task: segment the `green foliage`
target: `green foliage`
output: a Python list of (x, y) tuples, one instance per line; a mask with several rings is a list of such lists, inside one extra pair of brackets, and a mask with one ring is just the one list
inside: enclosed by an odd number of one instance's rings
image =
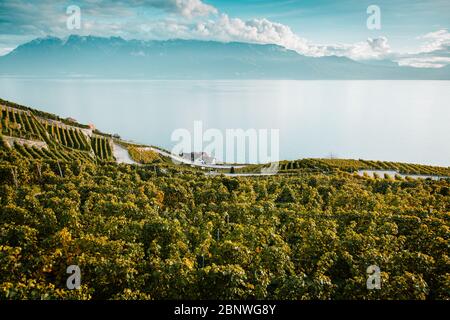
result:
[[(93, 155), (100, 161), (113, 161), (110, 139), (102, 136), (87, 137), (80, 129), (85, 129), (85, 126), (66, 121), (57, 117), (46, 114), (39, 111), (23, 107), (0, 100), (0, 127), (2, 135), (17, 140), (13, 143), (18, 154), (26, 158), (41, 159), (52, 159), (62, 161), (71, 161), (76, 160), (93, 161)], [(38, 151), (35, 144), (42, 144), (45, 143), (45, 147), (40, 146)], [(5, 147), (2, 139), (0, 147)], [(18, 138), (24, 141), (17, 143)], [(91, 151), (95, 151), (92, 156)]]
[(129, 148), (128, 146), (128, 151), (131, 158), (135, 161), (142, 164), (150, 164), (154, 163), (162, 161), (161, 160), (161, 159), (157, 153), (149, 149), (134, 147), (135, 146), (130, 146)]
[(294, 203), (295, 201), (295, 197), (294, 193), (290, 187), (289, 186), (285, 186), (282, 190), (279, 196), (277, 197), (276, 202), (281, 203)]
[[(402, 174), (409, 174), (414, 175), (418, 174), (423, 175), (433, 175), (446, 177), (450, 177), (450, 167), (440, 167), (415, 164), (409, 164), (393, 162), (372, 161), (347, 159), (301, 159), (303, 160), (287, 161), (281, 161), (279, 164), (279, 173), (296, 173), (308, 171), (309, 172), (323, 172), (321, 173), (341, 171), (352, 173), (361, 170), (388, 170), (397, 171)], [(238, 170), (241, 172), (260, 172), (262, 168), (269, 166), (267, 165), (251, 165)]]
[[(7, 299), (353, 299), (449, 299), (448, 247), (450, 199), (449, 191), (450, 181), (375, 179), (339, 173), (306, 173), (301, 176), (230, 177), (198, 175), (194, 172), (169, 171), (163, 174), (151, 167), (75, 161), (59, 162), (49, 159), (34, 160), (16, 155), (16, 150), (3, 151), (0, 163), (0, 299)], [(73, 264), (81, 266), (82, 289), (70, 291), (66, 287), (66, 268)], [(374, 264), (381, 268), (382, 290), (366, 290), (367, 267)]]
[[(41, 113), (1, 102), (0, 164), (0, 299), (346, 299), (450, 299), (449, 245), (450, 223), (450, 179), (427, 180), (392, 177), (385, 179), (353, 174), (358, 169), (393, 169), (402, 172), (448, 175), (448, 168), (359, 160), (309, 159), (280, 162), (281, 175), (253, 177), (210, 176), (185, 166), (171, 166), (148, 153), (131, 155), (147, 165), (133, 166), (113, 162), (111, 137), (96, 133), (90, 137), (76, 128), (52, 122)], [(66, 289), (66, 268), (74, 264), (80, 266), (82, 287), (77, 290)], [(382, 290), (368, 290), (366, 269), (372, 264), (381, 268)], [(3, 141), (4, 136), (44, 141), (46, 148), (17, 143), (10, 149)], [(251, 166), (243, 170), (260, 170), (262, 166)]]
[(111, 140), (107, 138), (100, 136), (95, 135), (91, 137), (91, 145), (94, 152), (97, 158), (101, 160), (109, 161), (113, 161), (112, 149), (111, 144)]
[(70, 121), (66, 119), (61, 118), (54, 114), (52, 114), (24, 106), (8, 101), (1, 99), (0, 100), (0, 105), (26, 112), (31, 112), (37, 116), (48, 119), (61, 122), (68, 125), (74, 126), (85, 129), (89, 127), (89, 126)]

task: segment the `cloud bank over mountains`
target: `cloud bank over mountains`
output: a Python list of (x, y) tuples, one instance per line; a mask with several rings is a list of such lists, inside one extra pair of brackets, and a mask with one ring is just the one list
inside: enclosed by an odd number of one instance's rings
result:
[(410, 53), (398, 61), (400, 65), (405, 65), (426, 68), (440, 68), (450, 63), (450, 34), (447, 30), (443, 29), (435, 32), (432, 32), (419, 37), (420, 40), (424, 40), (425, 42), (421, 47), (419, 51)]
[[(418, 51), (403, 53), (393, 51), (386, 37), (372, 38), (355, 43), (317, 44), (296, 34), (289, 26), (263, 18), (245, 20), (231, 16), (200, 0), (134, 0), (126, 1), (100, 0), (81, 0), (74, 2), (82, 9), (82, 30), (67, 30), (66, 25), (67, 16), (65, 10), (68, 2), (61, 0), (24, 1), (12, 0), (0, 3), (0, 44), (4, 53), (13, 46), (14, 39), (23, 42), (46, 35), (67, 36), (75, 31), (80, 35), (119, 36), (129, 39), (167, 39), (172, 38), (246, 42), (262, 44), (276, 44), (295, 51), (305, 56), (320, 57), (334, 55), (360, 61), (390, 59), (401, 65), (423, 68), (438, 68), (450, 64), (450, 34), (445, 28), (417, 37), (423, 44)], [(157, 18), (148, 14), (149, 9), (160, 14)]]

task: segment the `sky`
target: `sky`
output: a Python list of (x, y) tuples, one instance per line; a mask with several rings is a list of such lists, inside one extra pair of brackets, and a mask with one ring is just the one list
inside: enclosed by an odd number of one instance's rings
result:
[[(389, 59), (396, 61), (401, 65), (438, 68), (450, 64), (450, 0), (274, 0), (130, 0), (126, 1), (108, 0), (0, 0), (0, 55), (6, 54), (19, 45), (38, 37), (52, 36), (65, 37), (71, 34), (106, 36), (120, 36), (126, 39), (171, 39), (176, 38), (277, 44), (309, 56), (325, 56), (330, 55), (345, 56), (355, 60)], [(74, 22), (80, 21), (79, 27), (73, 28)], [(80, 9), (79, 13), (73, 10), (74, 6)]]

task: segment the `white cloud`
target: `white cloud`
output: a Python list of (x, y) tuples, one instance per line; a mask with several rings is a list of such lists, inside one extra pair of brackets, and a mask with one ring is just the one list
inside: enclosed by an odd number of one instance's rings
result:
[(400, 57), (397, 61), (400, 66), (408, 66), (420, 68), (440, 68), (450, 64), (450, 34), (445, 28), (437, 31), (428, 33), (417, 38), (420, 39), (424, 39), (425, 43), (417, 51), (408, 53)]
[(196, 38), (213, 39), (223, 41), (239, 41), (266, 44), (276, 44), (296, 51), (303, 54), (314, 55), (324, 55), (320, 48), (311, 44), (306, 40), (295, 34), (288, 26), (281, 24), (272, 22), (266, 19), (255, 19), (244, 21), (238, 18), (231, 18), (225, 14), (221, 14), (217, 19), (197, 23), (191, 30)]
[(192, 18), (198, 16), (207, 16), (211, 14), (215, 14), (219, 11), (214, 7), (210, 5), (204, 3), (200, 0), (170, 0), (168, 1), (173, 2), (178, 11), (181, 15), (188, 18)]
[(390, 46), (386, 37), (373, 38), (375, 39), (370, 38), (365, 41), (352, 44), (329, 45), (325, 47), (326, 55), (330, 55), (343, 56), (348, 57), (354, 60), (377, 60), (381, 59), (386, 58), (392, 55), (392, 51)]
[(7, 54), (13, 50), (15, 49), (13, 48), (0, 48), (0, 56), (3, 56)]
[(428, 41), (423, 45), (422, 46), (420, 52), (423, 53), (427, 53), (444, 50), (448, 50), (450, 46), (450, 34), (446, 29), (442, 29), (437, 31), (426, 34), (418, 38), (420, 39), (424, 39)]
[[(217, 19), (197, 23), (194, 27), (188, 28), (188, 33), (190, 37), (225, 41), (239, 41), (266, 44), (276, 44), (304, 55), (317, 57), (334, 55), (341, 56), (346, 56), (355, 60), (376, 59), (381, 59), (392, 53), (387, 38), (383, 37), (374, 39), (369, 39), (365, 42), (361, 42), (353, 44), (322, 45), (314, 44), (294, 33), (288, 26), (278, 23), (272, 22), (266, 19), (255, 19), (244, 21), (238, 18), (231, 18), (225, 14), (221, 14)], [(186, 27), (182, 30), (186, 33)]]
[(450, 57), (418, 57), (416, 58), (405, 58), (398, 60), (398, 64), (401, 66), (407, 66), (419, 68), (440, 68), (445, 66), (450, 63)]
[(200, 0), (130, 0), (126, 1), (108, 0), (97, 1), (89, 0), (83, 0), (80, 5), (82, 12), (96, 16), (102, 16), (115, 15), (116, 17), (121, 16), (127, 16), (129, 17), (135, 15), (134, 9), (141, 8), (154, 8), (163, 10), (169, 13), (177, 14), (190, 19), (196, 17), (208, 16), (218, 12), (216, 8), (203, 2)]

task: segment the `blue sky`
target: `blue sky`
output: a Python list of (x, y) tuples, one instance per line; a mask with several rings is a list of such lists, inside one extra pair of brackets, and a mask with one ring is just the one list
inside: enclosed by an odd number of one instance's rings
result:
[[(354, 60), (389, 59), (417, 67), (441, 67), (450, 63), (450, 0), (424, 0), (278, 0), (274, 1), (262, 0), (134, 0), (124, 1), (102, 0), (7, 0), (0, 2), (0, 54), (5, 54), (20, 44), (35, 38), (49, 35), (63, 37), (73, 34), (105, 36), (121, 36), (125, 38), (152, 39), (185, 38), (224, 41), (241, 41), (259, 43), (274, 43), (306, 55), (315, 56), (331, 55), (346, 56)], [(81, 11), (81, 30), (68, 30), (66, 8), (71, 5), (78, 5)], [(381, 14), (381, 29), (369, 30), (366, 25), (368, 15), (366, 11), (369, 5), (379, 6)]]
[[(325, 0), (281, 0), (277, 1), (255, 0), (210, 0), (209, 3), (232, 16), (237, 16), (244, 19), (259, 18), (266, 18), (290, 26), (293, 31), (304, 37), (323, 44), (338, 42), (356, 42), (371, 37), (385, 36), (389, 38), (392, 46), (398, 47), (399, 50), (415, 49), (418, 43), (415, 38), (420, 35), (441, 29), (450, 29), (450, 1), (446, 0), (423, 1), (411, 0), (338, 0), (333, 1)], [(368, 16), (366, 12), (367, 7), (373, 4), (377, 5), (381, 8), (382, 20), (381, 30), (374, 31), (366, 29), (366, 20)]]

